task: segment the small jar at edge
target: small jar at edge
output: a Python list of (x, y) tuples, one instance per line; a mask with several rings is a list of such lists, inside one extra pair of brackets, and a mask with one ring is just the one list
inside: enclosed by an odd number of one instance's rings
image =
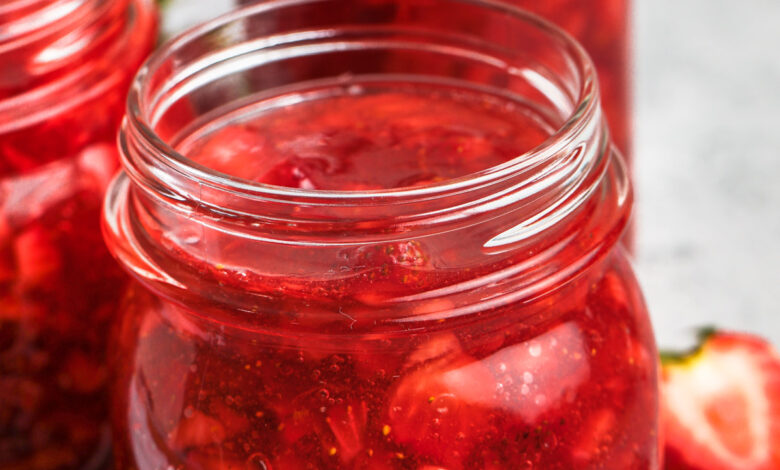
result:
[(156, 19), (152, 0), (13, 0), (0, 2), (0, 467), (6, 470), (27, 469), (45, 470), (91, 469), (108, 460), (109, 444), (105, 354), (109, 322), (113, 318), (125, 278), (100, 237), (100, 214), (106, 186), (119, 165), (115, 141), (132, 76), (154, 44)]

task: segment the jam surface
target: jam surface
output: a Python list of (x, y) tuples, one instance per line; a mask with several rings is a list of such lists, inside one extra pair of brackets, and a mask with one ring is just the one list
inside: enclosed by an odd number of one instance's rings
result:
[[(137, 283), (127, 294), (115, 355), (117, 371), (115, 417), (117, 469), (410, 469), (417, 470), (518, 469), (658, 469), (655, 349), (641, 294), (620, 250), (595, 262), (578, 277), (523, 300), (501, 300), (513, 286), (501, 277), (533, 255), (523, 250), (488, 255), (481, 251), (486, 236), (478, 228), (371, 243), (322, 246), (266, 243), (196, 228), (154, 229), (165, 216), (144, 218), (148, 239), (166, 255), (152, 254), (187, 290), (159, 295)], [(507, 161), (545, 141), (549, 128), (533, 113), (476, 94), (397, 91), (336, 95), (263, 111), (182, 140), (177, 149), (200, 164), (229, 175), (273, 185), (309, 189), (365, 190), (425, 185), (478, 172)], [(244, 269), (249, 260), (264, 260), (257, 269)]]
[(182, 153), (200, 164), (229, 175), (267, 184), (305, 189), (336, 190), (372, 190), (424, 185), (475, 173), (509, 161), (543, 142), (549, 135), (549, 127), (529, 109), (472, 92), (450, 92), (422, 87), (411, 89), (360, 93), (362, 87), (356, 86), (344, 93), (268, 110), (256, 117), (238, 124), (231, 124), (203, 138), (189, 140), (178, 148)]

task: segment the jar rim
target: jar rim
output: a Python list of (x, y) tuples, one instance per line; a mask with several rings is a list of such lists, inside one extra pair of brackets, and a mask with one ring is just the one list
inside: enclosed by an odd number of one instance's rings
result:
[[(562, 46), (573, 62), (580, 76), (576, 99), (569, 116), (544, 142), (501, 164), (473, 173), (420, 186), (353, 191), (295, 188), (272, 185), (228, 175), (199, 164), (176, 150), (155, 132), (143, 101), (154, 73), (168, 57), (191, 42), (248, 17), (281, 8), (318, 2), (324, 0), (272, 0), (243, 7), (188, 29), (151, 54), (134, 79), (127, 99), (127, 113), (123, 131), (133, 133), (142, 140), (155, 162), (163, 165), (168, 170), (189, 180), (223, 193), (250, 199), (285, 201), (305, 201), (310, 204), (343, 205), (357, 205), (369, 201), (373, 204), (390, 203), (401, 200), (442, 197), (477, 187), (482, 187), (511, 176), (532, 163), (549, 160), (574, 140), (587, 127), (600, 120), (599, 90), (593, 63), (585, 50), (573, 37), (547, 20), (513, 5), (495, 0), (436, 0), (443, 3), (461, 3), (487, 8), (529, 24)], [(126, 136), (119, 135), (126, 171), (129, 165)]]

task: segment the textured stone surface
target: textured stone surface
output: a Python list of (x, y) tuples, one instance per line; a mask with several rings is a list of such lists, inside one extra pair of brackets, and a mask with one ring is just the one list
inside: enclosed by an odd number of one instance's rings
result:
[(637, 266), (661, 346), (683, 346), (696, 326), (709, 324), (761, 333), (780, 345), (780, 107), (780, 2), (769, 0), (742, 2), (719, 0), (639, 0), (635, 2), (636, 72), (636, 139), (635, 144), (639, 234)]

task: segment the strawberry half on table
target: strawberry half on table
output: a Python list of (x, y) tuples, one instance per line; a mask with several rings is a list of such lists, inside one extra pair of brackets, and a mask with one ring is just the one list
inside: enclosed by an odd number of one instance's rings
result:
[(753, 335), (710, 331), (701, 334), (701, 344), (691, 353), (680, 355), (663, 355), (662, 384), (663, 415), (665, 438), (666, 470), (780, 470), (780, 354), (767, 342)]

